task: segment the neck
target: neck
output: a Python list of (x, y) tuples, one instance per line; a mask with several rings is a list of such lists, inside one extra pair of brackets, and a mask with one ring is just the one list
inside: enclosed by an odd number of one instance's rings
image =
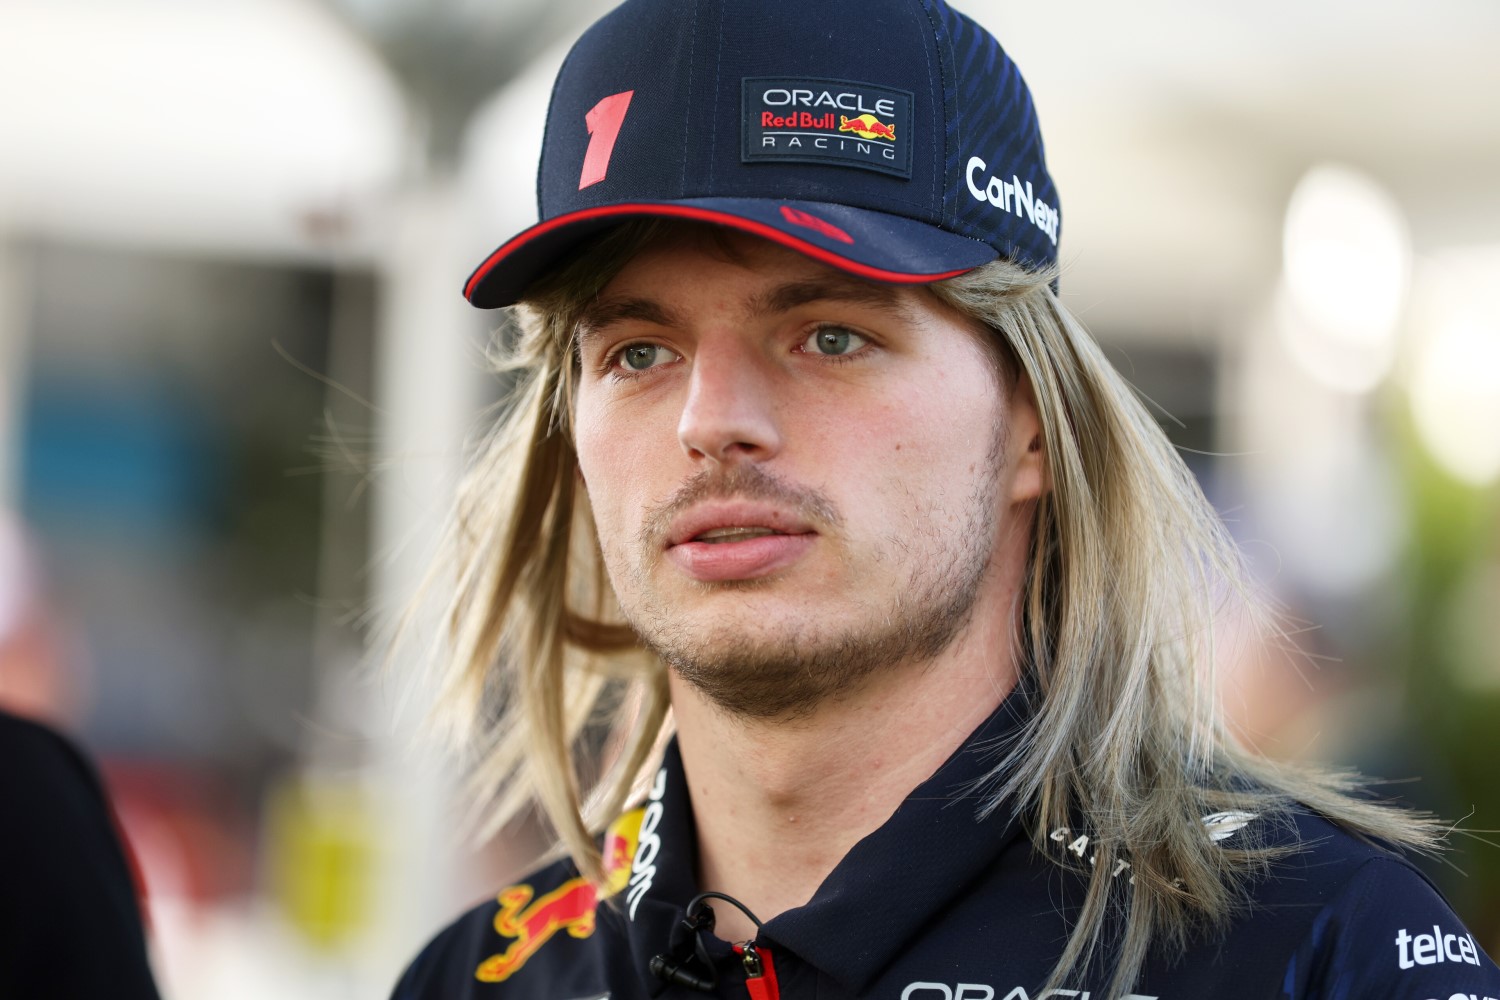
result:
[[(1016, 670), (1009, 640), (1010, 620), (975, 624), (936, 659), (889, 670), (851, 695), (819, 705), (809, 714), (790, 721), (747, 719), (728, 715), (674, 675), (670, 679), (679, 742), (695, 816), (699, 848), (699, 885), (738, 898), (763, 921), (805, 903), (855, 843), (881, 826), (916, 786), (935, 772), (1015, 686)], [(728, 941), (752, 939), (754, 926), (730, 906), (716, 907), (717, 934)]]

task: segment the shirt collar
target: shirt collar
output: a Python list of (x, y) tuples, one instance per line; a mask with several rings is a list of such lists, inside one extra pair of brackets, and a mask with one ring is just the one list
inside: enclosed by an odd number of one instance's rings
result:
[[(986, 797), (978, 790), (1032, 715), (1030, 687), (1023, 683), (982, 723), (932, 776), (915, 788), (882, 826), (857, 843), (833, 870), (806, 905), (782, 913), (764, 923), (759, 940), (790, 951), (852, 992), (859, 993), (896, 957), (905, 944), (939, 918), (939, 914), (1023, 832), (1010, 802), (979, 815)], [(632, 880), (649, 880), (631, 915), (628, 895), (625, 905), (636, 963), (655, 996), (661, 986), (648, 971), (649, 960), (676, 940), (686, 906), (696, 892), (697, 849), (691, 805), (676, 739), (667, 748), (653, 792), (660, 788), (659, 820), (652, 829), (645, 822)]]

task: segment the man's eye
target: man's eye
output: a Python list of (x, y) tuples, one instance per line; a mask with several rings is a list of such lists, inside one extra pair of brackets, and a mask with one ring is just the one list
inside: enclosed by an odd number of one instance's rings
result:
[(628, 371), (643, 372), (661, 364), (677, 360), (679, 356), (667, 349), (658, 345), (646, 344), (631, 344), (622, 349), (618, 356), (618, 363)]
[(849, 329), (838, 326), (824, 326), (813, 332), (802, 345), (804, 350), (828, 356), (838, 356), (850, 354), (869, 342), (865, 337)]

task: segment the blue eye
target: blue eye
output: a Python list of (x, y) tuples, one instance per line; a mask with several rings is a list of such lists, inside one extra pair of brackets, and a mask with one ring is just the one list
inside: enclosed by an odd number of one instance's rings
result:
[(867, 339), (861, 335), (844, 327), (831, 325), (819, 328), (812, 333), (803, 344), (803, 349), (826, 356), (840, 356), (849, 354), (868, 343)]
[(661, 346), (649, 344), (633, 344), (625, 347), (619, 354), (619, 360), (623, 367), (631, 371), (640, 372), (648, 370), (660, 364), (675, 360), (679, 357), (673, 352)]

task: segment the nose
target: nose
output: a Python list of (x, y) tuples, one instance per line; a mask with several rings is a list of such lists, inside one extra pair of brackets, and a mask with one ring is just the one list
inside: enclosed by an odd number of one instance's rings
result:
[(768, 361), (732, 335), (702, 339), (692, 361), (688, 392), (679, 421), (679, 442), (694, 463), (707, 459), (724, 465), (746, 460), (765, 461), (779, 452), (782, 443), (774, 388), (775, 380)]

